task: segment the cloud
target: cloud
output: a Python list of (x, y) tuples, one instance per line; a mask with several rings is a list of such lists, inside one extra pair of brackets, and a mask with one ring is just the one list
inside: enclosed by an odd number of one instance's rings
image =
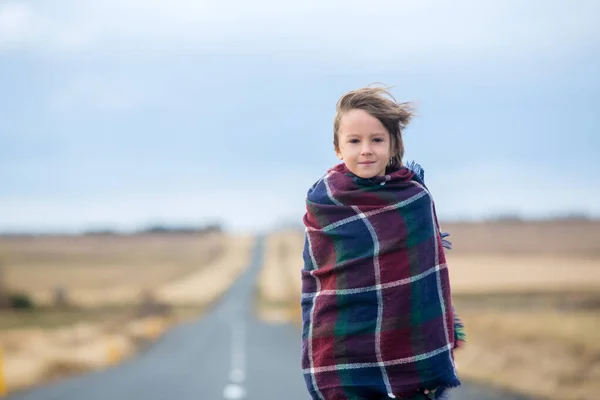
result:
[(48, 1), (23, 3), (9, 2), (0, 8), (0, 32), (7, 31), (12, 35), (11, 43), (34, 43), (43, 48), (86, 50), (105, 45), (132, 48), (139, 52), (161, 52), (176, 47), (202, 49), (206, 51), (273, 52), (289, 56), (321, 53), (322, 57), (333, 59), (340, 56), (352, 58), (403, 59), (414, 57), (490, 57), (519, 56), (542, 52), (549, 54), (570, 50), (575, 42), (581, 45), (598, 42), (599, 30), (594, 17), (600, 10), (598, 2), (584, 1), (571, 4), (554, 1), (521, 1), (485, 2), (466, 0), (450, 2), (434, 0), (370, 1), (315, 0), (300, 2), (283, 2), (271, 0), (243, 1), (207, 1), (175, 0), (168, 2), (153, 0), (92, 0), (84, 3), (72, 0), (58, 4)]
[[(0, 218), (8, 226), (79, 226), (109, 222), (128, 224), (146, 223), (153, 217), (176, 220), (210, 217), (204, 210), (223, 215), (232, 226), (252, 227), (302, 212), (305, 189), (334, 158), (330, 148), (330, 125), (334, 102), (346, 89), (377, 81), (400, 86), (400, 99), (417, 99), (421, 115), (412, 126), (407, 148), (421, 159), (429, 156), (426, 169), (439, 166), (441, 173), (432, 173), (430, 182), (442, 214), (483, 216), (509, 207), (534, 214), (571, 207), (600, 211), (592, 202), (599, 194), (592, 191), (593, 175), (587, 171), (584, 183), (571, 186), (567, 196), (554, 196), (556, 184), (547, 154), (568, 153), (569, 159), (598, 164), (585, 140), (594, 139), (597, 81), (594, 74), (600, 60), (592, 50), (600, 46), (600, 26), (596, 23), (600, 2), (583, 0), (570, 4), (553, 0), (506, 0), (501, 2), (412, 0), (374, 1), (336, 0), (279, 1), (105, 0), (10, 0), (0, 2), (0, 82), (13, 90), (4, 103), (4, 157), (7, 185), (0, 195)], [(238, 176), (242, 169), (250, 182), (270, 182), (255, 193), (251, 187), (240, 204), (222, 198), (239, 198), (239, 193), (224, 193), (214, 189), (230, 182), (207, 182), (208, 177)], [(538, 163), (528, 173), (529, 185), (513, 178), (519, 170), (503, 173), (503, 160), (490, 160), (499, 154)], [(461, 192), (441, 181), (447, 172), (453, 185), (463, 179), (471, 185)], [(272, 171), (300, 169), (299, 176), (276, 178)], [(442, 170), (441, 164), (449, 160), (458, 164), (455, 171)], [(566, 130), (571, 133), (567, 145), (560, 139)], [(194, 192), (201, 184), (208, 194)], [(464, 165), (463, 159), (483, 165)]]
[[(38, 231), (65, 230), (74, 232), (93, 227), (108, 227), (123, 230), (135, 230), (153, 223), (188, 224), (196, 222), (200, 224), (210, 221), (216, 221), (224, 223), (227, 229), (235, 231), (252, 231), (270, 229), (283, 221), (300, 221), (304, 207), (304, 188), (292, 187), (287, 190), (274, 193), (261, 187), (239, 189), (226, 187), (207, 191), (192, 190), (184, 192), (172, 191), (164, 191), (152, 194), (122, 193), (112, 196), (105, 195), (82, 199), (66, 198), (51, 198), (37, 199), (15, 196), (0, 198), (0, 218), (3, 222), (0, 227), (1, 231), (12, 231), (27, 230)], [(243, 198), (239, 195), (243, 192)]]
[[(49, 49), (56, 50), (79, 49), (90, 43), (90, 34), (86, 34), (84, 26), (74, 21), (64, 24), (64, 20), (45, 14), (31, 3), (10, 1), (0, 4), (0, 50), (45, 50)], [(80, 21), (85, 23), (85, 18)]]
[[(447, 166), (431, 175), (428, 179), (428, 185), (437, 204), (438, 213), (442, 219), (447, 218), (467, 217), (476, 219), (495, 217), (502, 213), (540, 218), (571, 213), (582, 213), (597, 217), (600, 216), (600, 206), (588, 200), (592, 198), (597, 198), (600, 194), (600, 190), (583, 179), (577, 179), (572, 176), (572, 171), (566, 169), (561, 165), (548, 166), (542, 169), (534, 161), (524, 162), (506, 161), (499, 163), (493, 160), (488, 160), (484, 163), (466, 163), (460, 166)], [(561, 183), (557, 190), (557, 182)]]
[(23, 4), (15, 3), (0, 4), (0, 46), (8, 46), (12, 43), (26, 41), (39, 34), (36, 27), (36, 21), (31, 8)]
[(141, 97), (134, 93), (132, 89), (123, 84), (118, 84), (97, 78), (88, 77), (76, 78), (65, 87), (60, 89), (48, 98), (48, 103), (49, 109), (62, 112), (70, 112), (76, 110), (101, 111), (127, 111), (139, 108), (143, 105), (143, 101)]
[[(52, 109), (130, 110), (152, 101), (160, 101), (159, 107), (186, 108), (186, 101), (179, 92), (177, 99), (170, 95), (169, 85), (198, 84), (214, 71), (202, 55), (235, 54), (236, 60), (222, 59), (216, 73), (230, 72), (227, 80), (246, 79), (256, 71), (285, 72), (292, 76), (317, 74), (378, 74), (377, 79), (388, 70), (414, 78), (402, 78), (406, 82), (466, 80), (483, 82), (487, 85), (524, 84), (554, 80), (557, 74), (567, 75), (575, 54), (581, 58), (586, 46), (600, 45), (600, 27), (593, 16), (600, 14), (600, 3), (584, 0), (569, 5), (556, 1), (529, 1), (509, 0), (501, 2), (417, 0), (376, 0), (370, 1), (314, 0), (299, 2), (225, 0), (221, 1), (174, 0), (170, 2), (154, 0), (65, 0), (59, 4), (50, 0), (10, 1), (0, 4), (0, 56), (4, 50), (38, 53), (67, 62), (76, 73), (65, 77), (62, 70), (54, 69), (56, 81), (62, 81), (49, 100)], [(195, 63), (202, 74), (168, 77), (169, 69), (181, 62)], [(254, 65), (244, 54), (266, 56)], [(234, 70), (232, 65), (245, 67)], [(117, 79), (128, 74), (128, 79)], [(157, 97), (156, 90), (164, 92)]]

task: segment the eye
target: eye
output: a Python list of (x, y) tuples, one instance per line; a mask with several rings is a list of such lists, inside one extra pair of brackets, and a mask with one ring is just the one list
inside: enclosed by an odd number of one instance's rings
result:
[(382, 138), (376, 138), (372, 140), (374, 140), (374, 141), (379, 143), (384, 141), (384, 139)]
[(351, 139), (347, 142), (352, 143), (357, 143), (360, 141), (357, 139)]

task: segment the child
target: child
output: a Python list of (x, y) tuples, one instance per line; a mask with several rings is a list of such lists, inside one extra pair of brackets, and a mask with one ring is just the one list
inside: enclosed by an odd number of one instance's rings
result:
[(444, 247), (450, 247), (440, 230), (432, 198), (423, 181), (423, 171), (417, 164), (405, 165), (402, 132), (412, 116), (408, 103), (397, 104), (386, 89), (367, 87), (346, 93), (337, 103), (333, 141), (336, 154), (342, 162), (332, 168), (308, 190), (307, 211), (303, 218), (305, 228), (304, 267), (302, 271), (302, 314), (303, 322), (302, 367), (307, 387), (312, 399), (330, 400), (439, 399), (447, 389), (461, 385), (455, 370), (453, 351), (464, 339), (461, 322), (454, 315)]

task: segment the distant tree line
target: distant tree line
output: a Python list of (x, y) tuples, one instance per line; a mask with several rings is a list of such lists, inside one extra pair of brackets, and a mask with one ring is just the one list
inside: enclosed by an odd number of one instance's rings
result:
[[(155, 224), (133, 232), (133, 234), (199, 234), (220, 233), (224, 231), (220, 224), (210, 224), (202, 226), (175, 226), (159, 224)], [(100, 236), (111, 235), (123, 235), (119, 231), (108, 229), (104, 229), (102, 230), (89, 230), (84, 232), (84, 234), (89, 236), (94, 235)]]
[[(107, 228), (103, 229), (89, 229), (75, 234), (69, 233), (65, 235), (78, 235), (82, 234), (88, 236), (106, 236), (113, 235), (117, 236), (143, 234), (199, 234), (220, 233), (224, 232), (224, 227), (217, 223), (200, 226), (179, 226), (163, 224), (154, 224), (130, 233), (125, 233), (116, 229)], [(42, 236), (47, 236), (64, 235), (64, 233), (58, 232), (30, 232), (26, 231), (18, 232), (2, 232), (0, 229), (0, 237), (19, 237)]]
[(485, 219), (484, 221), (499, 222), (530, 222), (537, 221), (535, 222), (546, 221), (550, 222), (555, 221), (595, 221), (596, 219), (589, 215), (585, 213), (580, 213), (575, 212), (571, 213), (560, 214), (538, 218), (533, 217), (525, 217), (517, 213), (511, 213), (499, 214)]
[(176, 226), (154, 225), (148, 227), (142, 230), (138, 231), (138, 233), (198, 233), (202, 234), (209, 233), (219, 233), (223, 230), (220, 224), (210, 224), (208, 225), (199, 227), (189, 226)]

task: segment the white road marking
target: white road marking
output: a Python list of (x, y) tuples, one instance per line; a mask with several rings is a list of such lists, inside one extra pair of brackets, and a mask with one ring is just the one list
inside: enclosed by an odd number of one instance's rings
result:
[(234, 382), (239, 383), (243, 382), (245, 379), (244, 373), (242, 370), (238, 369), (234, 369), (230, 371), (229, 379)]
[(245, 380), (245, 328), (243, 320), (230, 323), (231, 333), (231, 351), (230, 380), (238, 382)]
[(242, 399), (246, 396), (245, 390), (243, 387), (236, 384), (228, 384), (224, 389), (223, 394), (224, 398), (231, 400), (237, 400)]
[(231, 315), (229, 319), (229, 324), (231, 335), (230, 354), (231, 352), (229, 380), (234, 383), (230, 383), (224, 388), (223, 395), (226, 399), (233, 400), (243, 399), (246, 395), (246, 392), (242, 384), (245, 380), (245, 328), (243, 318), (244, 317), (238, 316), (236, 321), (236, 315)]

